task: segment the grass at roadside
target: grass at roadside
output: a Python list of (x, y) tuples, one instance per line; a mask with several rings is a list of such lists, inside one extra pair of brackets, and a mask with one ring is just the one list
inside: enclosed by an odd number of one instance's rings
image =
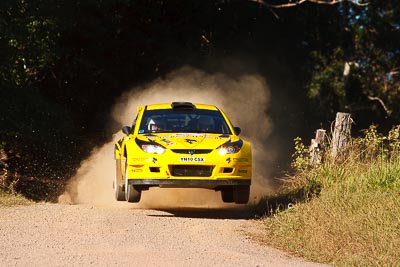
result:
[(279, 211), (274, 215), (263, 219), (266, 231), (263, 239), (267, 242), (310, 260), (344, 266), (395, 266), (399, 264), (400, 254), (400, 144), (399, 126), (385, 136), (379, 135), (373, 127), (367, 132), (364, 138), (354, 139), (342, 161), (326, 161), (316, 169), (308, 166), (298, 166), (297, 174), (288, 181), (281, 194), (280, 198), (290, 198), (297, 197), (300, 202), (292, 208)]
[(10, 194), (0, 190), (0, 208), (3, 207), (13, 206), (18, 205), (26, 205), (34, 203), (24, 197), (23, 196)]

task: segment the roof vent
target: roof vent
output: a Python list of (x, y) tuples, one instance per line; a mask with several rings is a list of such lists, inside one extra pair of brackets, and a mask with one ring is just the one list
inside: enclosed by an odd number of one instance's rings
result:
[(172, 104), (171, 105), (174, 110), (187, 109), (193, 109), (196, 107), (190, 102), (172, 102)]

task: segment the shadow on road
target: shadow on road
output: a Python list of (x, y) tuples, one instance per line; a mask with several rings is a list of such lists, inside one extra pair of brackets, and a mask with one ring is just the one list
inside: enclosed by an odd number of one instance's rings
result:
[(168, 208), (154, 209), (163, 213), (161, 214), (150, 214), (147, 216), (156, 217), (172, 217), (193, 218), (216, 219), (253, 219), (258, 217), (256, 208), (252, 206), (246, 206), (242, 207), (232, 207), (224, 208), (190, 207)]

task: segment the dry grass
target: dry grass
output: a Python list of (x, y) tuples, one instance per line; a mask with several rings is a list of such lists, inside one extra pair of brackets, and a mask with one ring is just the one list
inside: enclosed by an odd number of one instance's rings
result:
[(282, 195), (286, 197), (301, 196), (302, 201), (290, 209), (279, 211), (274, 215), (263, 219), (266, 229), (264, 241), (311, 260), (341, 266), (398, 266), (400, 262), (400, 160), (397, 146), (399, 139), (387, 141), (387, 137), (377, 135), (371, 139), (367, 132), (366, 138), (355, 140), (347, 152), (345, 159), (337, 163), (326, 162), (317, 168), (303, 168), (292, 178), (283, 190)]
[(394, 197), (391, 193), (378, 191), (353, 194), (339, 194), (332, 189), (307, 203), (296, 205), (292, 209), (284, 211), (273, 217), (265, 219), (267, 230), (268, 242), (290, 251), (305, 258), (318, 262), (333, 263), (337, 265), (374, 266), (388, 265), (393, 266), (399, 263), (400, 255), (400, 198), (398, 194)]
[(25, 205), (31, 203), (33, 203), (26, 198), (15, 193), (15, 189), (14, 187), (17, 181), (15, 180), (7, 181), (9, 171), (8, 173), (7, 155), (3, 147), (3, 143), (0, 142), (0, 207), (3, 207), (19, 205)]
[(6, 207), (20, 205), (25, 205), (32, 204), (33, 202), (20, 195), (16, 195), (4, 192), (0, 190), (0, 208), (2, 207)]

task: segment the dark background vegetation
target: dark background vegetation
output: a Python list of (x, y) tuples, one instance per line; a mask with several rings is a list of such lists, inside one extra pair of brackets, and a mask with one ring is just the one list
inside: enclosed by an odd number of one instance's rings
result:
[[(350, 112), (354, 118), (356, 131), (375, 123), (384, 131), (400, 121), (400, 2), (393, 0), (372, 1), (364, 7), (345, 0), (331, 6), (307, 2), (289, 8), (274, 8), (272, 4), (284, 4), (297, 1), (256, 1), (222, 0), (218, 1), (130, 0), (87, 0), (83, 1), (51, 0), (1, 0), (0, 5), (0, 145), (3, 189), (12, 185), (12, 189), (36, 200), (50, 200), (54, 198), (92, 148), (108, 140), (119, 126), (113, 123), (109, 115), (111, 107), (124, 91), (164, 76), (174, 69), (189, 65), (210, 73), (222, 72), (232, 77), (242, 74), (258, 73), (265, 77), (271, 90), (271, 106), (268, 112), (275, 126), (273, 131), (286, 141), (286, 149), (292, 146), (292, 138), (299, 135), (308, 136), (321, 125), (328, 129), (337, 111)], [(351, 67), (348, 75), (343, 75), (346, 63)], [(285, 161), (290, 160), (289, 152)]]

